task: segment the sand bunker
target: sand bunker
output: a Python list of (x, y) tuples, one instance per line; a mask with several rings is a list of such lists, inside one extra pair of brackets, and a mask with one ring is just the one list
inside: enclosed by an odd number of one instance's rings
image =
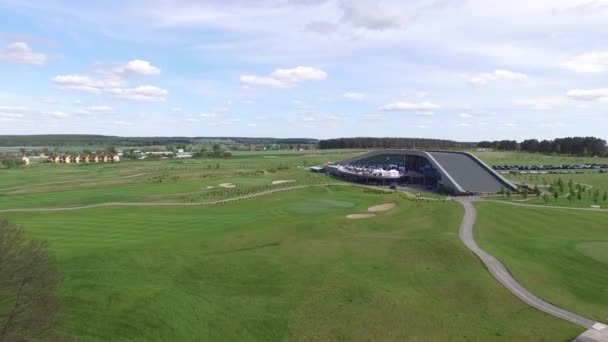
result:
[(278, 181), (273, 181), (272, 184), (274, 185), (288, 183), (297, 182), (294, 180), (276, 180)]
[(237, 186), (232, 183), (222, 183), (216, 186), (208, 186), (204, 189), (212, 189), (220, 187), (223, 188), (233, 188)]
[(346, 216), (347, 218), (352, 219), (363, 219), (375, 217), (375, 214), (371, 213), (367, 213), (369, 214), (351, 214)]
[(378, 205), (368, 208), (368, 211), (373, 213), (377, 212), (381, 212), (388, 211), (392, 209), (396, 206), (395, 203), (386, 203), (384, 204)]

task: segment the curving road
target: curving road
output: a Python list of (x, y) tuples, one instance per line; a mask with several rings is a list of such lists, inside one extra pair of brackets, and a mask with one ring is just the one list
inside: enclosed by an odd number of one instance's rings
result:
[(522, 286), (510, 273), (503, 263), (493, 256), (479, 247), (474, 239), (473, 232), (473, 228), (476, 221), (476, 209), (473, 205), (471, 199), (462, 198), (457, 200), (465, 207), (465, 214), (460, 227), (460, 238), (467, 248), (477, 255), (486, 266), (492, 275), (511, 292), (523, 301), (539, 310), (589, 329), (593, 329), (598, 326), (595, 321), (572, 312), (565, 310), (545, 301), (533, 294)]

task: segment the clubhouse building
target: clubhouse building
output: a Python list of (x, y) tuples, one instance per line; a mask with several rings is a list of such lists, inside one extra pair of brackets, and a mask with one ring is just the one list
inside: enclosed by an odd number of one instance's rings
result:
[(352, 182), (379, 185), (418, 185), (423, 186), (430, 190), (447, 192), (454, 195), (479, 194), (498, 193), (501, 189), (517, 191), (517, 187), (499, 174), (475, 156), (467, 152), (451, 151), (431, 151), (415, 150), (386, 149), (374, 151), (336, 163), (328, 164), (324, 171), (336, 177)]

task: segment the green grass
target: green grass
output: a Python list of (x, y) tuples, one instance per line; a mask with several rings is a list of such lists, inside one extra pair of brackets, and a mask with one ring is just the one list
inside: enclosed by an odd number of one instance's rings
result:
[(602, 322), (607, 322), (608, 312), (608, 256), (606, 247), (608, 247), (608, 213), (569, 211), (561, 211), (557, 209), (525, 208), (487, 202), (475, 204), (479, 209), (479, 216), (475, 234), (480, 245), (503, 261), (514, 275), (518, 279), (535, 294), (555, 304)]
[[(458, 238), (458, 227), (463, 211), (457, 203), (426, 203), (403, 200), (396, 194), (371, 194), (359, 188), (330, 187), (300, 190), (266, 196), (256, 199), (209, 207), (133, 208), (109, 208), (47, 213), (15, 213), (3, 216), (22, 224), (30, 235), (50, 241), (64, 275), (61, 295), (69, 310), (66, 318), (57, 329), (86, 341), (127, 340), (154, 341), (247, 340), (270, 341), (276, 340), (513, 341), (568, 341), (581, 332), (581, 328), (532, 309), (513, 296), (498, 284), (476, 258), (462, 246)], [(396, 209), (367, 220), (348, 220), (344, 215), (366, 211), (369, 206), (390, 201), (398, 203)]]
[[(359, 151), (331, 151), (327, 151), (250, 153), (237, 153), (233, 158), (221, 159), (138, 161), (131, 161), (109, 164), (80, 164), (60, 165), (44, 164), (16, 169), (0, 170), (0, 208), (65, 207), (110, 202), (199, 202), (239, 196), (280, 187), (338, 182), (324, 175), (308, 172), (305, 167), (343, 159), (358, 153)], [(208, 188), (223, 183), (234, 183), (237, 187), (230, 189)], [(275, 180), (294, 180), (297, 182), (278, 185), (271, 185)]]
[(546, 155), (538, 153), (499, 151), (484, 152), (470, 151), (473, 153), (489, 165), (551, 165), (566, 164), (570, 165), (577, 164), (608, 164), (608, 158), (579, 157), (575, 157), (563, 155)]

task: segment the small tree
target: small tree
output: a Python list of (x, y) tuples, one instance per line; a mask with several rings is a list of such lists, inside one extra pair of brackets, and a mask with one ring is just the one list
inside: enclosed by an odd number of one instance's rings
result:
[(577, 198), (578, 200), (582, 200), (582, 194), (579, 190), (577, 193)]
[(60, 304), (56, 296), (56, 290), (60, 280), (60, 276), (53, 259), (48, 252), (48, 247), (45, 242), (34, 240), (27, 240), (23, 231), (15, 225), (5, 221), (0, 221), (0, 341), (46, 340), (45, 335), (50, 333), (49, 327), (52, 321), (59, 312)]
[(554, 199), (557, 201), (559, 197), (559, 195), (557, 191), (556, 191), (554, 192), (553, 193)]
[(542, 196), (544, 202), (546, 203), (544, 204), (548, 204), (550, 199), (549, 195), (546, 193)]
[(605, 191), (603, 194), (603, 200), (604, 202), (608, 200), (608, 192)]
[(509, 189), (506, 190), (506, 195), (509, 200), (511, 199), (511, 190)]
[(534, 192), (536, 196), (540, 196), (541, 195), (541, 191), (539, 187), (537, 186), (539, 185), (535, 185), (534, 190)]
[(498, 194), (503, 195), (505, 194), (505, 188), (503, 187), (501, 187), (500, 192), (499, 190)]
[(526, 199), (527, 199), (528, 195), (528, 189), (524, 188), (520, 190), (520, 192), (523, 198)]

